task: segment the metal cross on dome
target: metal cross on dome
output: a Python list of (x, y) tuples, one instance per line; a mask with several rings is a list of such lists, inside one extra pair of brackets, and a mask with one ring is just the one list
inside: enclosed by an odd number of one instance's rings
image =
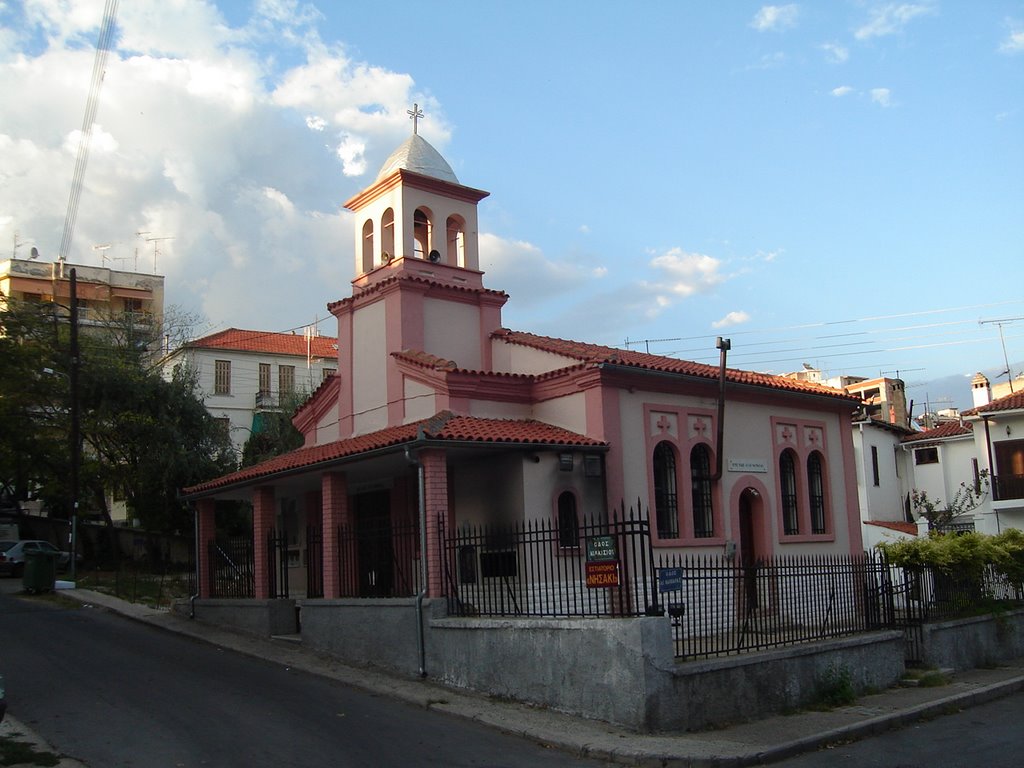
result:
[(419, 108), (417, 103), (414, 103), (412, 110), (407, 110), (407, 113), (413, 121), (413, 132), (415, 136), (418, 131), (418, 119), (423, 118), (425, 114)]

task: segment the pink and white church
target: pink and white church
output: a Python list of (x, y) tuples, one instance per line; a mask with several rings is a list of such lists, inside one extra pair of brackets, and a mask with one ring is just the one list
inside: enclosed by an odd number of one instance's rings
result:
[[(559, 531), (559, 546), (571, 547), (581, 519), (605, 519), (625, 501), (649, 521), (653, 553), (687, 552), (734, 555), (745, 562), (777, 554), (853, 554), (863, 551), (850, 420), (859, 400), (824, 386), (732, 368), (717, 366), (506, 329), (501, 320), (508, 294), (485, 284), (480, 265), (477, 206), (489, 193), (462, 184), (443, 157), (415, 131), (388, 159), (372, 184), (344, 203), (355, 219), (352, 294), (328, 306), (337, 321), (338, 368), (297, 412), (293, 421), (306, 440), (300, 449), (183, 491), (197, 509), (200, 598), (216, 597), (216, 508), (220, 499), (252, 502), (255, 599), (274, 597), (275, 556), (267, 534), (287, 529), (289, 567), (319, 587), (307, 594), (324, 599), (397, 596), (396, 550), (344, 549), (339, 532), (373, 526), (395, 531), (420, 527), (424, 544), (415, 543), (405, 560), (414, 577), (411, 591), (429, 599), (445, 596), (453, 565), (443, 558), (438, 530), (552, 520)], [(322, 531), (322, 542), (311, 543), (300, 533), (313, 528)]]

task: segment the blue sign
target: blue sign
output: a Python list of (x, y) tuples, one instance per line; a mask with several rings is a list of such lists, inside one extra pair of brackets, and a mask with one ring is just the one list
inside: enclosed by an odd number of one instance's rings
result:
[(680, 591), (682, 588), (682, 568), (673, 567), (671, 568), (658, 568), (657, 573), (659, 592), (663, 593), (675, 591)]

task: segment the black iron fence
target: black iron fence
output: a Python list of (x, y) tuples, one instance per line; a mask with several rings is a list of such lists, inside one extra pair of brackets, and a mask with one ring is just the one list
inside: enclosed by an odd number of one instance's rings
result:
[(453, 615), (559, 617), (610, 616), (639, 616), (654, 610), (655, 596), (648, 521), (630, 514), (625, 519), (614, 515), (609, 520), (582, 520), (569, 534), (558, 520), (531, 521), (502, 527), (466, 525), (450, 531), (440, 527), (445, 589), (449, 612)]
[(271, 529), (267, 534), (267, 550), (269, 562), (267, 571), (268, 585), (268, 593), (270, 598), (288, 598), (290, 594), (289, 571), (289, 539), (286, 530), (277, 530)]
[(208, 553), (209, 580), (213, 597), (230, 598), (250, 598), (254, 596), (254, 551), (252, 538), (233, 538), (222, 541), (210, 542)]
[(775, 556), (746, 566), (727, 556), (671, 556), (658, 559), (659, 600), (671, 618), (677, 658), (710, 658), (864, 632), (885, 626), (890, 613), (884, 586), (888, 566), (877, 556)]
[(321, 528), (309, 525), (306, 532), (306, 598), (319, 598), (324, 596), (323, 575), (323, 532)]
[(338, 552), (340, 597), (386, 598), (415, 596), (421, 585), (419, 542), (419, 529), (417, 521), (398, 522), (383, 519), (338, 527)]

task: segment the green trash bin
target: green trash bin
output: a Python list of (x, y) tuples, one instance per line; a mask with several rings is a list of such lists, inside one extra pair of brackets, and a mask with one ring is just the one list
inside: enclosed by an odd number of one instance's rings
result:
[(53, 553), (41, 552), (26, 552), (23, 576), (23, 587), (26, 592), (33, 593), (41, 593), (53, 591), (55, 587), (56, 575), (56, 557)]

